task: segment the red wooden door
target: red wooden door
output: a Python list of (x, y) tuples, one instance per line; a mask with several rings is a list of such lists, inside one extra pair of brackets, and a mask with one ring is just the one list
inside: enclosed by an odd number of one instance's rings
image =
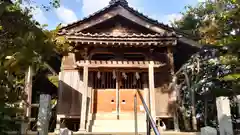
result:
[(116, 91), (115, 89), (111, 90), (111, 89), (104, 90), (100, 89), (102, 90), (94, 90), (93, 109), (93, 113), (102, 112), (115, 112), (116, 110)]
[[(119, 97), (120, 101), (119, 99), (120, 105), (119, 104), (120, 109), (119, 107), (120, 112), (134, 112), (134, 97), (136, 94), (137, 98), (137, 111), (140, 112), (144, 112), (143, 108), (142, 103), (136, 89), (120, 89), (119, 94), (120, 92)], [(140, 90), (141, 95), (143, 96), (143, 92)]]

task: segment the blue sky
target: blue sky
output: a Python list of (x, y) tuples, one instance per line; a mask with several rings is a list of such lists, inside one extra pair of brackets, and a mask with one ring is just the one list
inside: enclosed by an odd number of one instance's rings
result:
[[(34, 19), (38, 20), (41, 24), (48, 24), (48, 29), (54, 29), (59, 23), (68, 24), (75, 21), (79, 20), (88, 15), (108, 5), (108, 4), (110, 0), (61, 0), (61, 7), (57, 9), (49, 10), (51, 11), (46, 11), (43, 9), (39, 8), (34, 11)], [(166, 24), (168, 24), (171, 20), (180, 18), (181, 16), (180, 12), (184, 11), (184, 7), (187, 5), (196, 5), (199, 0), (128, 0), (129, 5), (135, 9), (136, 9), (145, 14)], [(46, 4), (50, 1), (48, 0), (36, 0), (35, 1), (38, 5), (42, 4)]]

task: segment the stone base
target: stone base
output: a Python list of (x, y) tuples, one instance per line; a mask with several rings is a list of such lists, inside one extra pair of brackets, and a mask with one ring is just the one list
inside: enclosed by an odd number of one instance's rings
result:
[(209, 127), (208, 126), (206, 127), (201, 128), (201, 135), (217, 135), (217, 130), (215, 128)]
[(76, 132), (79, 133), (87, 133), (87, 130), (85, 129), (80, 129)]

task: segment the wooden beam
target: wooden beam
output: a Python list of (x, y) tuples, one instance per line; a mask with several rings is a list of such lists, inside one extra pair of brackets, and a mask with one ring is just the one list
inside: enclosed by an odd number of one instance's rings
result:
[(79, 128), (80, 127), (79, 131), (83, 131), (86, 132), (86, 115), (87, 109), (86, 111), (87, 107), (87, 103), (88, 87), (88, 67), (86, 66), (84, 66), (83, 75), (83, 80), (84, 90), (82, 92), (82, 98), (81, 102), (82, 101), (81, 116), (80, 120), (80, 124)]
[[(142, 69), (146, 68), (146, 70), (149, 66), (150, 61), (149, 63), (149, 61), (103, 61), (87, 60), (82, 60), (75, 63), (78, 67), (82, 67), (86, 66), (90, 68), (141, 68), (139, 69), (144, 68)], [(158, 68), (164, 66), (165, 66), (165, 64), (158, 62), (154, 62), (152, 63), (154, 68)]]
[(86, 39), (68, 38), (69, 43), (73, 43), (76, 46), (90, 45), (94, 45), (96, 47), (102, 46), (107, 47), (107, 46), (122, 47), (148, 47), (152, 46), (161, 47), (171, 46), (176, 44), (176, 40), (168, 41), (155, 41), (151, 40), (141, 41), (128, 41), (127, 39), (123, 39), (123, 41), (117, 40), (108, 41), (106, 40), (92, 39), (86, 40)]

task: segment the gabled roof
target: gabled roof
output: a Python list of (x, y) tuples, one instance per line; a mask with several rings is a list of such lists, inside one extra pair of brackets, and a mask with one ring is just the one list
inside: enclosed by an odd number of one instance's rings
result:
[(94, 17), (107, 12), (108, 11), (114, 8), (114, 7), (121, 6), (127, 10), (133, 13), (142, 19), (152, 22), (152, 23), (157, 25), (160, 26), (160, 27), (170, 31), (173, 31), (173, 28), (169, 26), (162, 23), (158, 22), (158, 20), (155, 20), (151, 18), (146, 15), (145, 15), (137, 10), (129, 6), (124, 2), (122, 2), (126, 0), (113, 0), (113, 1), (111, 0), (109, 5), (106, 7), (86, 17), (81, 20), (77, 21), (67, 25), (67, 26), (62, 27), (62, 29), (68, 29), (85, 22), (93, 18)]
[[(87, 17), (83, 18), (83, 19), (76, 22), (74, 22), (65, 26), (61, 28), (61, 33), (64, 31), (72, 31), (72, 29), (82, 25), (84, 25), (85, 26), (81, 29), (76, 29), (75, 32), (80, 32), (85, 29), (92, 26), (91, 25), (91, 23), (87, 23), (92, 20), (93, 20), (98, 17), (103, 15), (106, 13), (112, 12), (110, 15), (110, 16), (103, 18), (105, 19), (100, 19), (102, 22), (108, 20), (109, 19), (118, 15), (125, 17), (127, 17), (123, 15), (130, 15), (125, 12), (131, 13), (134, 16), (130, 16), (129, 18), (126, 19), (130, 19), (130, 20), (140, 24), (139, 21), (134, 20), (136, 19), (137, 16), (137, 19), (140, 19), (147, 23), (147, 24), (143, 26), (154, 31), (158, 33), (163, 33), (167, 32), (172, 33), (172, 32), (177, 34), (179, 37), (179, 41), (190, 45), (193, 46), (200, 47), (200, 45), (198, 43), (191, 39), (189, 39), (189, 36), (192, 36), (185, 33), (175, 29), (169, 26), (159, 22), (158, 21), (151, 18), (136, 10), (129, 6), (126, 0), (111, 0), (109, 5), (106, 7), (92, 14)], [(94, 22), (92, 25), (93, 26), (101, 22)], [(135, 19), (133, 18), (130, 17), (136, 17), (135, 18)]]

